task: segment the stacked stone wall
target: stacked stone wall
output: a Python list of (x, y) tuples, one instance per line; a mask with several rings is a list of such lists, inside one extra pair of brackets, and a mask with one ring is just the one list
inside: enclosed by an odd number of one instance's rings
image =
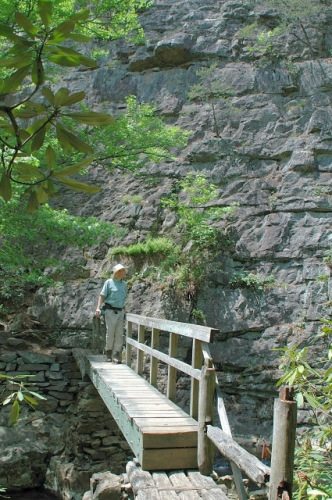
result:
[[(20, 418), (14, 427), (9, 425), (10, 404), (1, 408), (0, 415), (1, 456), (0, 461), (0, 484), (9, 490), (15, 491), (31, 488), (44, 487), (59, 494), (62, 499), (80, 500), (84, 492), (90, 488), (90, 479), (93, 473), (107, 471), (117, 474), (124, 472), (126, 464), (133, 457), (117, 425), (91, 382), (82, 378), (70, 349), (52, 349), (44, 350), (13, 337), (0, 345), (0, 373), (12, 377), (23, 375), (31, 375), (21, 380), (27, 389), (39, 394), (47, 399), (41, 400), (35, 397), (39, 404), (33, 409), (25, 402), (20, 403), (21, 411)], [(0, 390), (3, 398), (17, 390), (5, 379), (0, 380)]]

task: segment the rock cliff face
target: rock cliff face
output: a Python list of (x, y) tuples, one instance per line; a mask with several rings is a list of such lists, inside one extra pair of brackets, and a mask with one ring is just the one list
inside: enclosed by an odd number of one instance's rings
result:
[[(275, 395), (278, 355), (273, 349), (292, 343), (306, 343), (319, 329), (319, 319), (331, 313), (331, 282), (329, 269), (322, 259), (331, 242), (331, 173), (332, 167), (331, 104), (332, 74), (330, 54), (332, 41), (329, 27), (332, 11), (327, 9), (319, 16), (304, 23), (311, 45), (300, 43), (297, 28), (278, 37), (277, 53), (269, 59), (250, 49), (250, 43), (243, 38), (240, 30), (256, 21), (263, 30), (273, 28), (277, 14), (274, 9), (254, 8), (242, 2), (157, 2), (140, 17), (148, 39), (145, 45), (138, 47), (122, 42), (107, 44), (110, 56), (103, 59), (101, 69), (69, 83), (76, 89), (87, 90), (91, 103), (108, 102), (112, 109), (121, 108), (127, 94), (135, 94), (140, 102), (157, 102), (159, 112), (168, 122), (193, 131), (187, 147), (178, 153), (178, 161), (146, 166), (159, 180), (157, 186), (149, 186), (136, 177), (96, 170), (89, 176), (104, 183), (104, 193), (91, 197), (75, 196), (73, 210), (84, 215), (96, 215), (129, 229), (123, 241), (129, 243), (141, 240), (151, 232), (168, 235), (175, 222), (160, 205), (160, 197), (169, 192), (176, 181), (171, 177), (184, 175), (190, 171), (202, 172), (218, 186), (221, 206), (236, 202), (240, 205), (232, 218), (221, 223), (221, 229), (226, 227), (233, 242), (233, 248), (216, 256), (209, 286), (198, 291), (196, 307), (205, 313), (207, 324), (221, 330), (213, 345), (213, 354), (220, 373), (220, 384), (226, 394), (235, 435), (251, 441), (270, 436), (271, 418), (271, 396)], [(90, 332), (91, 316), (102, 281), (113, 263), (106, 258), (107, 248), (119, 242), (109, 241), (102, 247), (91, 249), (86, 261), (91, 277), (78, 283), (69, 282), (54, 295), (40, 291), (30, 313), (59, 331), (73, 343), (76, 330)], [(141, 277), (132, 286), (128, 308), (134, 312), (188, 322), (190, 306), (168, 289), (156, 288)], [(217, 64), (211, 82), (231, 91), (231, 97), (214, 99), (215, 121), (210, 101), (190, 102), (187, 95), (193, 84), (200, 82), (197, 70)], [(142, 194), (142, 203), (123, 203), (124, 194)], [(242, 270), (252, 277), (246, 282), (234, 279)], [(131, 276), (142, 269), (134, 263), (128, 262)], [(69, 206), (73, 199), (70, 194), (60, 199), (63, 206)], [(270, 280), (273, 286), (262, 286)]]
[[(275, 53), (263, 57), (259, 47), (254, 51), (240, 30), (253, 23), (267, 30), (274, 28), (277, 14), (275, 10), (238, 2), (158, 1), (140, 17), (147, 38), (146, 45), (138, 47), (122, 41), (105, 44), (109, 55), (104, 57), (97, 71), (68, 76), (72, 89), (87, 91), (91, 105), (107, 102), (112, 110), (121, 109), (128, 94), (135, 94), (139, 102), (157, 102), (159, 112), (168, 122), (192, 131), (187, 148), (176, 152), (178, 159), (146, 167), (158, 180), (158, 186), (151, 186), (139, 178), (98, 168), (89, 174), (89, 179), (104, 184), (103, 193), (92, 196), (64, 194), (59, 203), (82, 215), (95, 215), (129, 229), (121, 244), (143, 240), (151, 232), (167, 235), (174, 227), (174, 220), (160, 205), (161, 196), (170, 192), (178, 178), (191, 171), (202, 172), (218, 187), (220, 207), (238, 202), (234, 216), (219, 224), (231, 236), (233, 247), (215, 256), (210, 275), (210, 284), (197, 291), (196, 308), (204, 312), (206, 324), (220, 330), (212, 349), (234, 436), (252, 451), (259, 450), (260, 439), (271, 439), (273, 399), (276, 395), (275, 382), (278, 377), (278, 352), (273, 349), (296, 343), (304, 345), (320, 330), (319, 318), (331, 315), (332, 293), (330, 271), (323, 258), (331, 243), (332, 180), (332, 120), (331, 9), (304, 21), (305, 33), (295, 26), (290, 33), (280, 33)], [(64, 257), (71, 265), (73, 279), (54, 289), (37, 293), (28, 314), (53, 330), (60, 348), (89, 345), (91, 318), (103, 280), (114, 263), (107, 258), (107, 250), (120, 240), (110, 240), (82, 255), (68, 250)], [(144, 272), (132, 284), (128, 308), (132, 312), (186, 322), (190, 320), (190, 304), (171, 289), (159, 286), (144, 279)], [(227, 98), (214, 99), (215, 119), (210, 101), (190, 102), (187, 94), (194, 83), (202, 83), (196, 71), (216, 63), (212, 81), (231, 91)], [(144, 264), (128, 260), (130, 278), (144, 268)], [(124, 194), (143, 195), (140, 203), (123, 202)], [(320, 346), (314, 343), (311, 347), (312, 359)], [(240, 272), (252, 277), (246, 281), (237, 278)], [(305, 424), (305, 412), (301, 412), (301, 421)], [(85, 265), (85, 275), (78, 272)]]

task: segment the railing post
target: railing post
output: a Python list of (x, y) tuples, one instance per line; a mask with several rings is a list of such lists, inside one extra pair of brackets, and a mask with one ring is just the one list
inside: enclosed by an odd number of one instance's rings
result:
[[(194, 419), (198, 420), (198, 405), (199, 385), (199, 381), (193, 377), (191, 379), (191, 386), (190, 409), (190, 414)], [(198, 339), (193, 339), (192, 352), (192, 367), (201, 369), (202, 364), (202, 354), (201, 341), (197, 340)]]
[(270, 483), (269, 500), (291, 500), (292, 494), (294, 459), (295, 442), (297, 418), (297, 405), (293, 398), (293, 392), (292, 388), (286, 387), (281, 387), (279, 394), (279, 399), (275, 399), (274, 406), (273, 435), (271, 465), (271, 474)]
[[(177, 372), (176, 368), (172, 367), (173, 366), (168, 366), (168, 372), (167, 393), (167, 398), (174, 402), (176, 401), (176, 378)], [(178, 334), (170, 333), (169, 356), (176, 358), (177, 357), (178, 341)]]
[[(126, 364), (131, 367), (132, 346), (128, 343), (126, 343)], [(126, 337), (127, 338), (132, 338), (132, 322), (128, 321), (127, 320)]]
[[(157, 387), (158, 360), (156, 357), (151, 356), (150, 367), (150, 384), (155, 387)], [(151, 348), (156, 349), (158, 349), (159, 345), (159, 330), (155, 328), (152, 328), (151, 341)]]
[(205, 475), (209, 475), (213, 472), (214, 454), (214, 445), (211, 440), (207, 437), (207, 425), (213, 425), (214, 411), (215, 378), (215, 368), (213, 367), (212, 360), (208, 359), (202, 369), (200, 382), (199, 393), (198, 429), (198, 438), (197, 455), (198, 467), (201, 474)]
[(103, 354), (105, 348), (105, 344), (106, 330), (105, 323), (101, 321), (100, 317), (98, 317), (94, 316), (92, 322), (92, 348), (94, 352), (101, 354)]
[[(143, 375), (143, 370), (144, 352), (138, 348), (137, 353), (137, 362), (136, 371), (139, 375)], [(145, 340), (145, 326), (143, 325), (139, 325), (138, 332), (138, 342), (142, 344), (144, 344)]]

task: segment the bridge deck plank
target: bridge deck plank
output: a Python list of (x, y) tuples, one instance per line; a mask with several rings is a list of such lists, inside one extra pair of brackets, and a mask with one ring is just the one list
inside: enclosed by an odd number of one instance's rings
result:
[(201, 475), (198, 470), (193, 470), (183, 471), (177, 470), (169, 472), (161, 471), (155, 471), (151, 473), (145, 471), (135, 462), (128, 462), (126, 468), (129, 480), (132, 486), (136, 500), (218, 500), (228, 500), (221, 487), (216, 484), (211, 477)]
[(126, 365), (109, 363), (105, 362), (105, 356), (88, 354), (87, 358), (88, 364), (87, 372), (102, 398), (115, 419), (144, 470), (157, 470), (197, 468), (197, 439), (198, 423), (164, 395), (143, 378)]

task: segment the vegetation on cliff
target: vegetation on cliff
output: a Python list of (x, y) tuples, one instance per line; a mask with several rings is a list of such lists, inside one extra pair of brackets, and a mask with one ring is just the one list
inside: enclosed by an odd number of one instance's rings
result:
[(285, 372), (277, 384), (288, 384), (294, 387), (298, 407), (307, 410), (308, 416), (305, 433), (297, 436), (297, 444), (295, 458), (294, 492), (293, 498), (300, 500), (308, 498), (321, 500), (332, 497), (332, 477), (331, 470), (332, 464), (331, 449), (332, 427), (332, 369), (331, 365), (332, 353), (332, 321), (324, 318), (322, 330), (312, 341), (313, 345), (317, 338), (324, 338), (326, 351), (321, 352), (313, 362), (309, 362), (311, 351), (315, 348), (306, 346), (302, 348), (298, 345), (288, 346), (282, 349), (282, 358), (280, 368)]

